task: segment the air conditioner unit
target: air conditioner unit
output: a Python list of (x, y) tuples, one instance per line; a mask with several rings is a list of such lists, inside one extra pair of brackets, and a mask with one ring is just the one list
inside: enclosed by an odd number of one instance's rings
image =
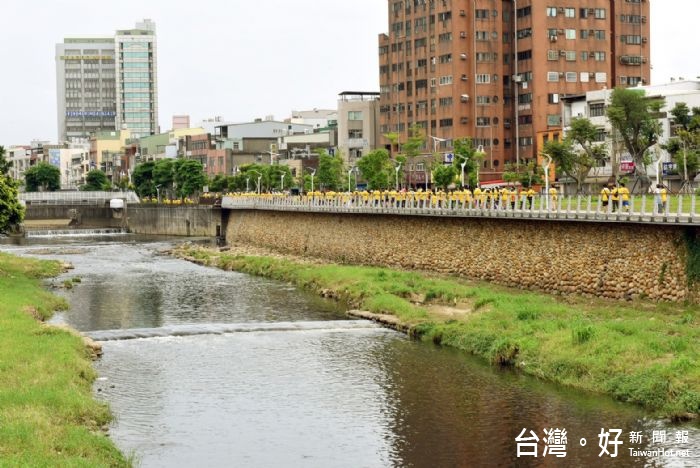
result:
[(561, 50), (560, 52), (560, 56), (566, 56), (566, 52), (565, 50)]
[(641, 22), (644, 23), (648, 22), (647, 21), (647, 17), (646, 16), (642, 16), (641, 18)]
[(469, 95), (467, 94), (462, 94), (460, 98), (461, 102), (468, 102), (469, 100)]
[(460, 119), (460, 123), (463, 124), (468, 124), (469, 120), (468, 117), (461, 117)]
[(646, 57), (642, 57), (641, 59), (642, 63), (647, 63), (647, 59)]
[(468, 80), (468, 76), (466, 74), (462, 74), (464, 75), (461, 75), (461, 79), (462, 81), (466, 81)]
[(463, 17), (467, 15), (466, 14), (465, 10), (460, 10), (459, 15)]
[(562, 29), (557, 29), (557, 33), (558, 35), (562, 35), (564, 34), (564, 30)]
[(462, 38), (466, 38), (467, 37), (467, 33), (465, 31), (461, 31), (460, 33), (460, 37)]
[(589, 35), (593, 35), (595, 34), (595, 30), (592, 29), (588, 31)]
[(550, 35), (549, 38), (550, 42), (556, 42), (558, 38), (557, 37), (556, 35)]
[(563, 7), (559, 7), (558, 10), (559, 13), (565, 13), (565, 8)]
[(467, 58), (467, 54), (465, 53), (461, 53), (460, 55), (460, 59), (462, 60), (466, 60)]
[(648, 42), (648, 38), (646, 37), (642, 37), (642, 43), (646, 43)]
[(590, 8), (589, 7), (588, 12), (590, 15), (594, 15), (595, 14), (595, 10), (594, 8)]
[(565, 73), (563, 72), (559, 72), (559, 76), (562, 77), (566, 76), (565, 75)]
[(589, 72), (589, 76), (590, 78), (594, 78), (595, 76), (595, 72)]

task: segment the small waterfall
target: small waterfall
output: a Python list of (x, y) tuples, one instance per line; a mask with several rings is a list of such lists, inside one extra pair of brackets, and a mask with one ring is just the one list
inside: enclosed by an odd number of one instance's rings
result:
[(217, 335), (246, 332), (279, 332), (319, 330), (328, 331), (342, 331), (362, 329), (377, 329), (381, 327), (373, 322), (366, 320), (335, 320), (333, 321), (315, 321), (281, 322), (266, 323), (260, 322), (229, 324), (222, 323), (200, 324), (189, 324), (173, 325), (155, 328), (118, 329), (82, 332), (87, 336), (96, 341), (108, 341), (177, 336), (210, 335)]
[(38, 230), (27, 230), (25, 233), (25, 237), (29, 238), (54, 237), (77, 237), (100, 236), (110, 236), (124, 234), (128, 232), (124, 229), (120, 228), (86, 228), (84, 229), (60, 229)]

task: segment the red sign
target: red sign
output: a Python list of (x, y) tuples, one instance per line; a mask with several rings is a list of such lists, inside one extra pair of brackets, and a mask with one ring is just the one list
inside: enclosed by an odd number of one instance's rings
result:
[(635, 162), (631, 161), (624, 161), (620, 163), (620, 171), (629, 173), (634, 172), (635, 168)]

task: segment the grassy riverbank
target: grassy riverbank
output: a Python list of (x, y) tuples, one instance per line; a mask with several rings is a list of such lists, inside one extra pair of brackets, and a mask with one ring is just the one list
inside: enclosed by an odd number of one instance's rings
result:
[(658, 415), (684, 418), (700, 413), (700, 310), (696, 307), (682, 307), (669, 304), (619, 303), (580, 298), (558, 298), (542, 294), (509, 289), (493, 285), (471, 283), (459, 278), (381, 268), (328, 264), (311, 264), (302, 259), (273, 256), (251, 256), (233, 252), (223, 252), (185, 245), (174, 254), (203, 264), (286, 281), (306, 289), (347, 302), (350, 307), (396, 316), (411, 327), (411, 332), (422, 339), (458, 348), (482, 357), (496, 364), (513, 365), (528, 374), (571, 387), (608, 395), (620, 400), (641, 405)]
[(43, 325), (37, 320), (48, 318), (54, 310), (65, 308), (65, 301), (41, 288), (40, 279), (56, 275), (61, 272), (58, 262), (20, 258), (0, 252), (0, 466), (128, 466), (127, 462), (100, 428), (110, 420), (110, 413), (107, 407), (92, 398), (91, 384), (95, 376), (88, 353), (81, 339), (65, 331)]

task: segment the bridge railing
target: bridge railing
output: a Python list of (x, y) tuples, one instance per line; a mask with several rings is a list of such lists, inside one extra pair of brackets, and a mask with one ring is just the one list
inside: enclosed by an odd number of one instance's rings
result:
[(19, 199), (31, 204), (39, 204), (94, 205), (101, 205), (106, 203), (113, 199), (123, 199), (128, 203), (139, 203), (139, 199), (135, 192), (131, 191), (120, 192), (98, 191), (78, 191), (62, 192), (23, 192), (19, 194)]
[(337, 194), (333, 197), (281, 196), (277, 194), (267, 194), (253, 196), (245, 195), (225, 196), (222, 201), (222, 209), (249, 209), (291, 211), (382, 214), (472, 217), (587, 221), (653, 223), (700, 225), (700, 214), (698, 210), (698, 197), (693, 195), (668, 196), (666, 203), (660, 208), (653, 196), (630, 196), (628, 206), (611, 201), (607, 204), (595, 196), (551, 196), (541, 195), (516, 199), (495, 197), (491, 199), (425, 198), (406, 198), (375, 199), (371, 196)]

